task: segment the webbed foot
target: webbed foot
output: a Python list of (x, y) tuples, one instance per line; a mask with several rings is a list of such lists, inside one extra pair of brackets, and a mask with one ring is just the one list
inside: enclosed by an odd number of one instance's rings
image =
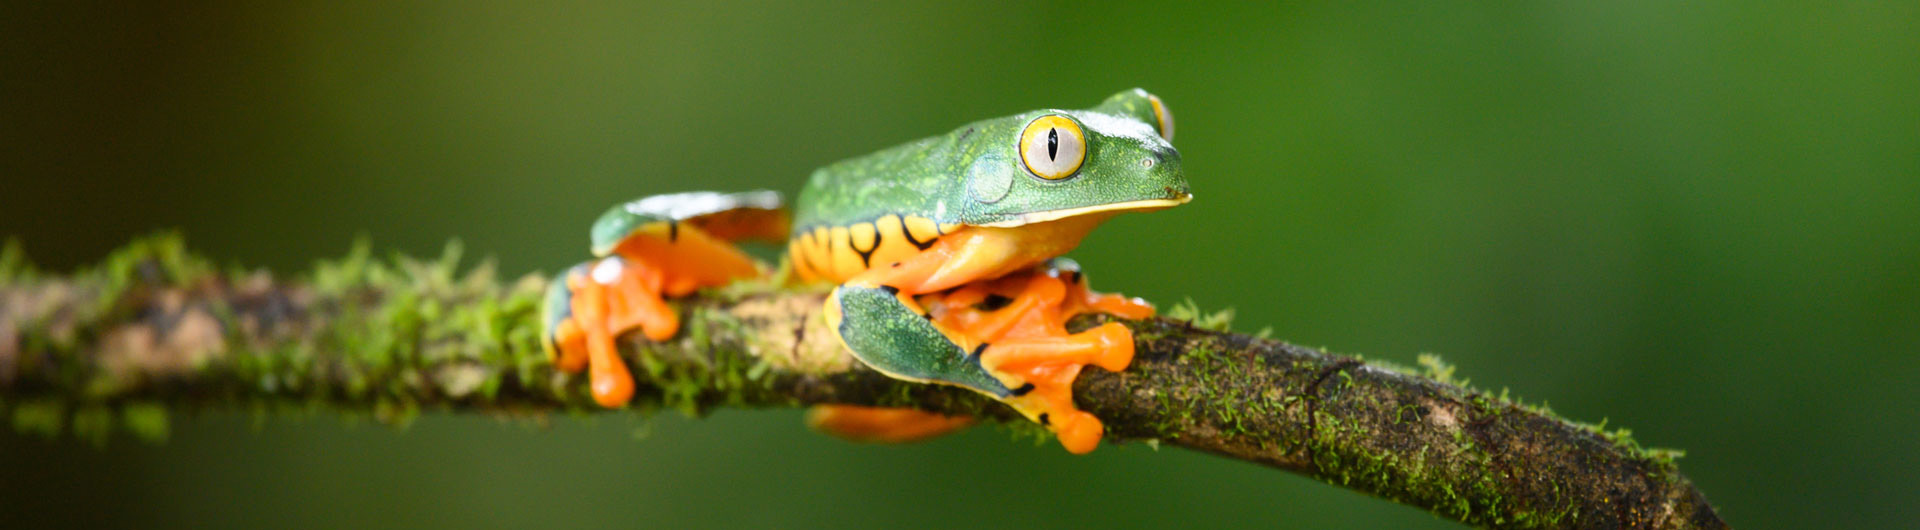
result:
[(608, 407), (623, 407), (634, 394), (634, 382), (614, 343), (618, 336), (637, 327), (651, 340), (666, 340), (676, 334), (680, 323), (677, 313), (663, 301), (659, 288), (658, 273), (615, 256), (578, 265), (551, 283), (546, 307), (547, 334), (545, 342), (550, 360), (563, 372), (578, 372), (584, 369), (589, 373), (591, 394), (597, 404)]

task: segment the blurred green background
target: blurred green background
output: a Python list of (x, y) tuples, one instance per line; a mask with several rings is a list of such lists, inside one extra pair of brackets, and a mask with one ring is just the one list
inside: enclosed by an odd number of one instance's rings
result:
[[(1920, 518), (1912, 477), (1919, 473), (1920, 205), (1920, 3), (1544, 2), (1513, 5), (1207, 5), (980, 3), (965, 6), (760, 4), (246, 3), (195, 6), (51, 2), (7, 7), (0, 39), (0, 234), (18, 236), (41, 264), (66, 270), (154, 228), (181, 227), (196, 248), (219, 259), (294, 274), (367, 233), (379, 248), (432, 255), (451, 237), (515, 274), (554, 269), (583, 258), (587, 224), (611, 202), (679, 189), (796, 189), (811, 168), (981, 119), (1041, 107), (1085, 107), (1124, 87), (1143, 86), (1168, 101), (1197, 200), (1185, 208), (1114, 220), (1075, 253), (1102, 289), (1239, 310), (1238, 328), (1410, 365), (1419, 352), (1439, 352), (1473, 380), (1579, 419), (1629, 427), (1644, 444), (1686, 449), (1682, 468), (1734, 524), (1750, 528), (1909, 526)], [(56, 526), (283, 527), (977, 527), (1071, 526), (1451, 527), (1425, 513), (1276, 471), (1182, 451), (1113, 445), (1082, 458), (985, 429), (904, 448), (850, 445), (811, 434), (785, 411), (723, 411), (707, 419), (559, 418), (545, 431), (479, 418), (432, 413), (404, 432), (322, 416), (253, 421), (238, 412), (176, 418), (173, 441), (159, 447), (120, 441), (106, 451), (0, 433), (0, 513)]]

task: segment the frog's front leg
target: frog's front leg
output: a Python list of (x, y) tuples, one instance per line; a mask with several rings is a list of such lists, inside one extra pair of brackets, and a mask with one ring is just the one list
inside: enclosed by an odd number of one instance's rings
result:
[[(1110, 298), (1086, 292), (1074, 267), (1030, 267), (996, 279), (968, 284), (978, 270), (999, 274), (1017, 260), (1030, 264), (1045, 258), (1020, 253), (1021, 245), (998, 247), (994, 242), (953, 238), (953, 246), (984, 245), (970, 249), (933, 249), (899, 265), (857, 276), (836, 290), (827, 303), (828, 322), (843, 342), (864, 363), (895, 378), (963, 386), (1007, 403), (1027, 417), (1048, 426), (1071, 453), (1084, 453), (1096, 448), (1104, 429), (1098, 419), (1073, 407), (1070, 384), (1084, 364), (1095, 364), (1112, 371), (1122, 370), (1131, 362), (1133, 347), (1130, 331), (1116, 322), (1069, 335), (1063, 323), (1077, 313), (1109, 309), (1129, 317), (1151, 316), (1151, 308), (1142, 302)], [(858, 410), (828, 409), (824, 419), (845, 418), (848, 424), (867, 417)], [(949, 293), (925, 294), (931, 313), (914, 295), (950, 286), (961, 285)], [(833, 421), (815, 421), (831, 430), (847, 433)]]
[(1005, 401), (1026, 416), (1050, 427), (1070, 452), (1083, 453), (1095, 448), (1105, 429), (1097, 418), (1074, 407), (1071, 386), (1083, 366), (1091, 364), (1116, 373), (1129, 366), (1135, 349), (1130, 330), (1114, 321), (1077, 333), (1068, 333), (1065, 322), (1082, 313), (1106, 313), (1133, 319), (1152, 317), (1154, 309), (1143, 301), (1088, 291), (1076, 264), (1063, 259), (1027, 272), (972, 284), (944, 294), (927, 296), (923, 299), (936, 322), (987, 343), (978, 355), (982, 367), (1009, 384), (1016, 381), (1030, 390)]

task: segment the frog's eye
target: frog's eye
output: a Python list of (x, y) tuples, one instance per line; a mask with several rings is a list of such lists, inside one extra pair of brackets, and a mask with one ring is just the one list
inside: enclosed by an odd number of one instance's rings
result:
[(1174, 120), (1172, 115), (1163, 103), (1159, 97), (1149, 94), (1148, 97), (1157, 122), (1158, 130), (1161, 136), (1166, 140), (1170, 142), (1174, 132)]
[(1079, 125), (1071, 119), (1057, 115), (1047, 115), (1036, 119), (1027, 125), (1020, 138), (1019, 149), (1023, 163), (1030, 172), (1039, 177), (1049, 180), (1059, 180), (1073, 176), (1082, 164), (1085, 157), (1085, 146), (1083, 133)]

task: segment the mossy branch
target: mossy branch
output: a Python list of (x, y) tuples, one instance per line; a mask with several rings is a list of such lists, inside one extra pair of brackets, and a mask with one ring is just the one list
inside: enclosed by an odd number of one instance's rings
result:
[[(502, 283), (487, 264), (457, 275), (458, 249), (432, 261), (372, 259), (363, 245), (341, 261), (321, 263), (302, 281), (279, 281), (262, 272), (221, 271), (186, 252), (179, 238), (164, 236), (137, 241), (95, 267), (64, 276), (34, 272), (15, 244), (0, 253), (0, 415), (20, 430), (102, 437), (116, 428), (163, 437), (167, 409), (293, 405), (369, 412), (402, 423), (424, 408), (523, 414), (594, 410), (581, 377), (554, 372), (538, 344), (539, 300), (545, 281), (533, 276)], [(1109, 439), (1175, 445), (1280, 468), (1485, 527), (1721, 528), (1726, 526), (1672, 463), (1676, 452), (1642, 449), (1621, 431), (1611, 433), (1452, 383), (1450, 369), (1430, 358), (1420, 373), (1214, 328), (1189, 309), (1183, 317), (1127, 322), (1137, 337), (1137, 360), (1124, 374), (1088, 368), (1074, 386), (1079, 405), (1107, 422)], [(1011, 420), (1009, 409), (966, 390), (898, 382), (859, 365), (833, 342), (817, 313), (825, 292), (743, 284), (680, 301), (687, 318), (681, 337), (662, 344), (632, 338), (625, 345), (640, 386), (635, 408), (699, 412), (715, 407), (783, 407), (825, 403), (901, 406)]]

